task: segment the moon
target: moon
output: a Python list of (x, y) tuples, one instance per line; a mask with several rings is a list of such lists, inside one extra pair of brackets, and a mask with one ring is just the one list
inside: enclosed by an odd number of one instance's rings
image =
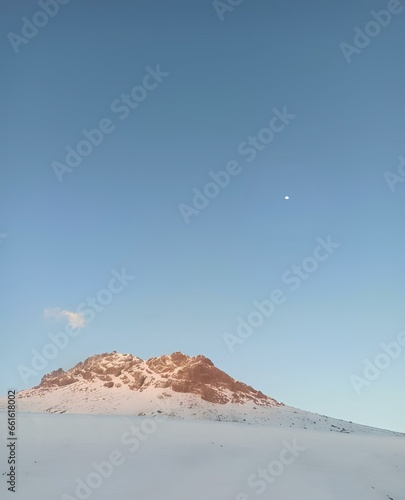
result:
[(289, 196), (285, 196), (284, 198), (285, 200), (289, 200)]

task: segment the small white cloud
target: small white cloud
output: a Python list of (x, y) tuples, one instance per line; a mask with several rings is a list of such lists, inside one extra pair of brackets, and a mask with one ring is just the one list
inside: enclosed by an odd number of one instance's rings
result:
[(66, 310), (63, 310), (59, 308), (47, 308), (44, 312), (45, 318), (55, 317), (56, 319), (67, 318), (69, 325), (73, 328), (85, 328), (85, 319), (83, 314)]

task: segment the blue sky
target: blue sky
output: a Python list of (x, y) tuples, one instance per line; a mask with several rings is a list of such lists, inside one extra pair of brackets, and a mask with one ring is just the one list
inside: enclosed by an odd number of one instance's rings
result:
[[(246, 0), (220, 18), (211, 1), (69, 2), (33, 36), (13, 49), (9, 33), (22, 34), (23, 16), (31, 21), (41, 8), (37, 2), (5, 0), (0, 7), (1, 53), (3, 62), (1, 135), (3, 139), (0, 234), (0, 266), (3, 288), (0, 310), (2, 336), (0, 393), (36, 385), (45, 373), (63, 366), (65, 370), (92, 354), (111, 351), (129, 352), (144, 359), (179, 350), (190, 355), (204, 354), (224, 371), (285, 403), (318, 413), (405, 432), (403, 391), (405, 349), (358, 395), (350, 382), (351, 375), (363, 376), (364, 359), (374, 360), (382, 352), (381, 343), (393, 342), (405, 328), (403, 311), (405, 183), (399, 182), (391, 190), (383, 174), (388, 171), (398, 174), (399, 155), (405, 155), (402, 44), (404, 40), (405, 11), (391, 15), (391, 22), (347, 63), (340, 44), (354, 44), (355, 25), (362, 29), (373, 19), (370, 10), (388, 9), (386, 1), (336, 1)], [(123, 270), (133, 278), (117, 293), (100, 292), (108, 304), (88, 315), (67, 346), (27, 381), (20, 377), (18, 366), (31, 366), (33, 348), (41, 353), (53, 335), (78, 320), (77, 307), (109, 286), (114, 274)], [(268, 298), (274, 289), (280, 289), (286, 298), (268, 319), (230, 353), (222, 335), (226, 332), (235, 336), (239, 317), (245, 319), (255, 308), (253, 303)], [(230, 162), (237, 162), (238, 173), (186, 223), (178, 206), (193, 206), (194, 189), (203, 191), (213, 172), (225, 171)], [(315, 253), (318, 238), (329, 238), (338, 246), (295, 291), (281, 277)], [(109, 131), (76, 168), (66, 164), (66, 147), (76, 148), (85, 138), (82, 131), (98, 128), (101, 120)], [(263, 139), (276, 110), (295, 116), (286, 124), (278, 119), (272, 142), (260, 146), (251, 162), (240, 144), (259, 136)], [(146, 74), (154, 74), (136, 94), (141, 96), (125, 118), (110, 106), (144, 84)], [(71, 168), (59, 180), (52, 165), (57, 162)]]

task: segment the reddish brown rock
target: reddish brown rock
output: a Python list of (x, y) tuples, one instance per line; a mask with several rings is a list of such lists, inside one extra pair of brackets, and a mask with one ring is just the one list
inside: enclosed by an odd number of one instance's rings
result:
[(142, 391), (150, 387), (171, 389), (175, 392), (199, 395), (204, 400), (212, 403), (225, 404), (230, 402), (242, 404), (249, 401), (261, 406), (272, 406), (281, 404), (249, 386), (232, 378), (224, 372), (215, 367), (211, 360), (201, 355), (190, 357), (179, 352), (150, 359), (145, 361), (129, 354), (122, 355), (115, 352), (96, 355), (88, 358), (66, 372), (61, 368), (50, 373), (42, 378), (40, 385), (35, 388), (43, 392), (78, 382), (87, 383), (99, 381), (102, 385), (117, 391), (121, 386), (126, 386), (133, 391)]

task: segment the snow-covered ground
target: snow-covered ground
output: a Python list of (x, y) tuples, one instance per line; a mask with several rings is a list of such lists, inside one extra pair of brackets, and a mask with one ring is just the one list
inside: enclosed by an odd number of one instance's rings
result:
[(222, 404), (211, 403), (194, 394), (176, 392), (169, 388), (150, 387), (141, 391), (133, 391), (127, 386), (111, 389), (99, 381), (89, 382), (82, 381), (63, 387), (24, 391), (18, 395), (17, 448), (17, 493), (8, 492), (7, 477), (7, 424), (6, 399), (0, 399), (0, 493), (0, 499), (9, 496), (18, 500), (207, 500), (252, 500), (258, 498), (284, 500), (405, 500), (405, 435), (330, 418), (282, 405), (261, 406), (253, 401)]
[(8, 493), (6, 481), (6, 412), (0, 410), (1, 475), (0, 497), (22, 500), (70, 500), (75, 499), (116, 500), (252, 500), (258, 498), (284, 500), (372, 500), (405, 500), (405, 436), (338, 421), (286, 407), (266, 409), (278, 415), (265, 425), (170, 418), (158, 414), (154, 416), (91, 415), (20, 413), (18, 420), (18, 450), (17, 493)]

